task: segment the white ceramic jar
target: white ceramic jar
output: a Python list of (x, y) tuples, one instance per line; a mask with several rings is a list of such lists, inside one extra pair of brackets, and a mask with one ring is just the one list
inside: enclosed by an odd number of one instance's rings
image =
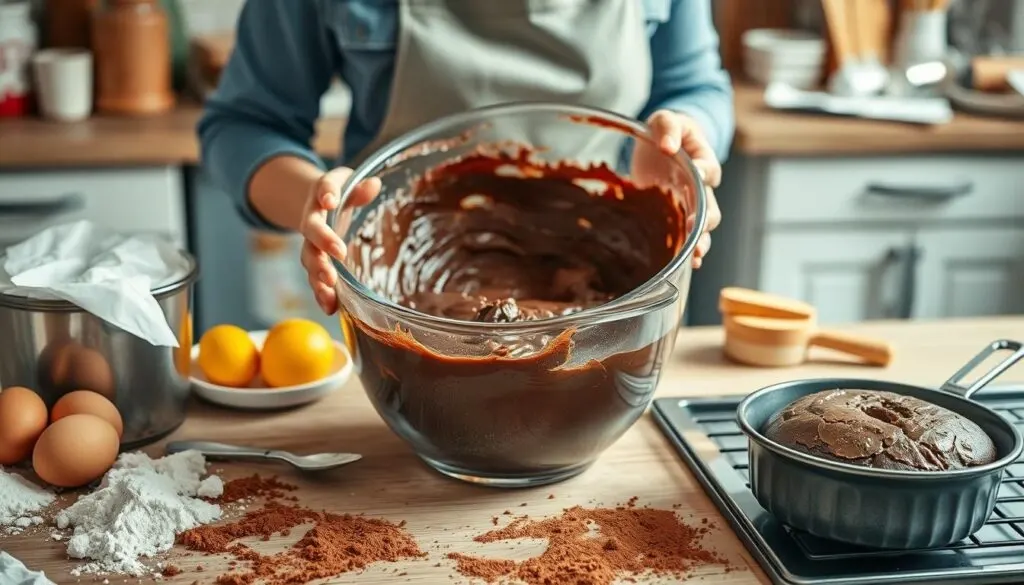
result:
[(31, 58), (37, 47), (38, 37), (36, 26), (31, 17), (31, 3), (26, 0), (0, 4), (0, 117), (26, 116), (31, 110), (31, 80), (29, 70)]

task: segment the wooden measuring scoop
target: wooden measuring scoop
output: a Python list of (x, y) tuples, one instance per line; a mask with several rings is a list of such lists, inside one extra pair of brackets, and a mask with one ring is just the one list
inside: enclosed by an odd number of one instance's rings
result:
[(719, 297), (719, 310), (724, 315), (740, 315), (786, 319), (807, 319), (814, 320), (816, 316), (816, 309), (808, 303), (756, 290), (739, 287), (726, 287), (721, 289)]
[(731, 314), (724, 314), (723, 319), (725, 334), (724, 351), (727, 357), (735, 361), (755, 366), (770, 367), (792, 366), (805, 363), (809, 347), (823, 347), (859, 357), (867, 364), (885, 367), (891, 362), (893, 350), (890, 344), (884, 341), (841, 332), (818, 329), (814, 318), (778, 318)]

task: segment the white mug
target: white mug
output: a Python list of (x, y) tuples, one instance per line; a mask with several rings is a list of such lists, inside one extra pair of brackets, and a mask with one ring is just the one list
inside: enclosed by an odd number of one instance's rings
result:
[(40, 51), (33, 56), (33, 68), (40, 110), (44, 118), (65, 122), (71, 122), (86, 119), (91, 115), (93, 107), (93, 58), (89, 51), (78, 49), (53, 48)]

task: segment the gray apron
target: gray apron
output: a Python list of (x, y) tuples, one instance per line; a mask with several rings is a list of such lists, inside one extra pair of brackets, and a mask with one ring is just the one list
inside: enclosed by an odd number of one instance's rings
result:
[[(634, 118), (649, 100), (651, 81), (651, 55), (641, 0), (399, 0), (399, 33), (393, 82), (387, 111), (380, 132), (349, 166), (354, 166), (384, 144), (414, 128), (438, 118), (479, 107), (517, 101), (550, 101), (604, 108)], [(558, 136), (521, 136), (508, 137), (547, 145), (552, 140), (572, 140), (562, 127)], [(621, 140), (613, 145), (589, 145), (601, 151), (582, 158), (609, 157), (608, 148), (621, 148)], [(615, 138), (605, 131), (604, 138)], [(585, 132), (592, 141), (593, 132)]]

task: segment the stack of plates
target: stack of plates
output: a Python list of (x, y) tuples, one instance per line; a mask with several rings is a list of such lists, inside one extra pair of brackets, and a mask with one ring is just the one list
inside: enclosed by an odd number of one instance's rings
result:
[(742, 39), (746, 74), (753, 80), (764, 85), (774, 82), (781, 82), (798, 89), (808, 89), (818, 86), (821, 80), (827, 48), (823, 39), (817, 35), (796, 30), (778, 29), (753, 29), (744, 33)]

